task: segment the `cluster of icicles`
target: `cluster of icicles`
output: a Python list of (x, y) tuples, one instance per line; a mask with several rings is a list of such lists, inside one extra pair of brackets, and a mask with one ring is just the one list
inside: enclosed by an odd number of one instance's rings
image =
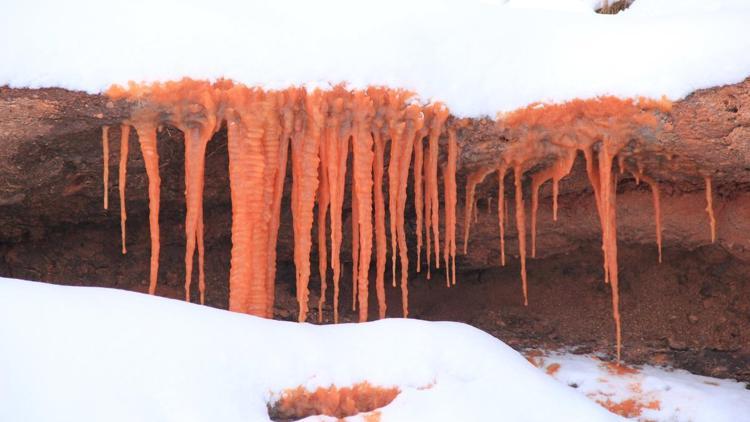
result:
[[(206, 145), (224, 123), (227, 129), (232, 212), (232, 238), (229, 309), (264, 317), (273, 317), (277, 233), (288, 157), (291, 148), (292, 187), (291, 198), (299, 321), (307, 320), (313, 221), (317, 220), (320, 287), (319, 321), (326, 298), (328, 270), (332, 270), (334, 322), (339, 320), (339, 283), (341, 276), (342, 213), (347, 176), (347, 162), (351, 156), (352, 236), (352, 309), (359, 308), (359, 321), (367, 321), (370, 266), (374, 246), (376, 272), (375, 281), (379, 318), (386, 315), (385, 279), (389, 237), (393, 282), (396, 287), (396, 265), (400, 261), (403, 315), (408, 316), (408, 279), (409, 263), (404, 219), (410, 168), (412, 172), (417, 240), (416, 271), (422, 271), (422, 250), (424, 246), (428, 280), (433, 263), (438, 269), (443, 259), (447, 286), (455, 285), (457, 131), (463, 122), (449, 119), (449, 110), (440, 103), (418, 104), (408, 91), (377, 87), (352, 91), (339, 86), (324, 91), (299, 88), (271, 91), (248, 87), (225, 80), (214, 83), (186, 79), (182, 81), (110, 88), (109, 97), (139, 102), (130, 119), (122, 124), (120, 171), (122, 249), (125, 254), (125, 174), (129, 128), (136, 128), (149, 182), (151, 249), (150, 293), (155, 293), (159, 261), (159, 176), (157, 130), (167, 123), (184, 132), (186, 201), (185, 295), (189, 301), (193, 261), (197, 247), (200, 301), (204, 302), (203, 192)], [(531, 257), (536, 255), (536, 219), (539, 187), (550, 179), (553, 184), (553, 217), (557, 219), (558, 182), (569, 173), (580, 150), (583, 154), (601, 224), (604, 278), (611, 286), (618, 359), (621, 345), (616, 232), (616, 189), (618, 172), (612, 170), (616, 159), (620, 174), (628, 171), (651, 186), (655, 210), (656, 236), (661, 262), (661, 232), (658, 183), (646, 175), (641, 165), (630, 168), (619, 151), (646, 128), (659, 126), (658, 113), (672, 107), (667, 101), (603, 97), (554, 105), (534, 105), (500, 116), (498, 123), (503, 126), (512, 141), (494, 165), (476, 170), (467, 176), (464, 234), (464, 253), (467, 248), (476, 186), (492, 172), (498, 175), (498, 215), (501, 265), (505, 265), (505, 175), (512, 169), (515, 183), (515, 210), (524, 303), (528, 303), (526, 268), (526, 221), (522, 182), (523, 174), (532, 168), (543, 168), (531, 175)], [(439, 182), (439, 139), (447, 133), (447, 158), (442, 166), (444, 231), (441, 258)], [(104, 170), (104, 204), (107, 208), (108, 127), (103, 128)], [(710, 179), (706, 178), (711, 237), (715, 239)], [(384, 187), (387, 169), (387, 219)]]

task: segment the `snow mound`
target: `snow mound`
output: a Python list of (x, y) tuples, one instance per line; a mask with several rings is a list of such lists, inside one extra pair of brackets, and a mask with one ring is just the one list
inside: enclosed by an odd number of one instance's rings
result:
[(458, 117), (474, 117), (512, 110), (536, 101), (554, 102), (605, 95), (678, 99), (697, 89), (738, 82), (750, 75), (750, 37), (746, 36), (750, 13), (750, 2), (743, 0), (638, 0), (628, 9), (616, 15), (595, 14), (599, 0), (382, 0), (371, 3), (345, 0), (249, 0), (133, 0), (126, 2), (79, 0), (30, 0), (5, 3), (0, 18), (0, 83), (16, 87), (60, 87), (97, 93), (114, 83), (166, 81), (189, 77), (196, 79), (229, 78), (253, 87), (286, 88), (292, 85), (323, 86), (344, 82), (357, 89), (372, 84), (413, 90), (425, 101), (443, 101)]
[(0, 278), (0, 420), (7, 421), (268, 421), (267, 405), (273, 394), (301, 385), (311, 391), (320, 386), (348, 386), (365, 381), (378, 386), (398, 386), (400, 395), (380, 410), (382, 421), (456, 421), (460, 420), (565, 421), (597, 421), (620, 420), (588, 399), (536, 369), (509, 346), (481, 331), (460, 323), (391, 319), (368, 323), (322, 326), (274, 321), (136, 293), (100, 288), (68, 287)]

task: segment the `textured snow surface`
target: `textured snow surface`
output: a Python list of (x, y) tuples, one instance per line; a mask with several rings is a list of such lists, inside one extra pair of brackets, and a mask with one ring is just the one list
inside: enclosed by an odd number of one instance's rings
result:
[[(600, 407), (595, 401), (658, 403), (658, 409), (644, 409), (638, 421), (742, 422), (750, 420), (750, 392), (743, 383), (693, 375), (686, 372), (650, 367), (618, 373), (596, 357), (556, 353), (530, 357), (541, 371), (506, 344), (466, 324), (396, 319), (365, 323), (320, 326), (269, 320), (142, 294), (103, 288), (58, 286), (49, 284), (0, 278), (0, 421), (86, 422), (91, 421), (194, 421), (268, 421), (266, 404), (285, 389), (301, 386), (311, 390), (333, 384), (342, 387), (365, 381), (384, 387), (397, 386), (401, 391), (394, 401), (380, 410), (383, 421), (608, 421), (623, 420)], [(364, 421), (365, 414), (347, 420)], [(336, 419), (311, 417), (309, 421)]]
[(750, 22), (750, 0), (638, 0), (627, 10), (616, 15), (598, 15), (592, 10), (601, 0), (381, 0), (368, 2), (345, 0), (211, 0), (173, 0), (85, 1), (24, 0), (3, 2), (0, 17), (0, 83), (16, 87), (60, 87), (97, 93), (114, 83), (173, 80), (187, 76), (198, 79), (230, 78), (246, 84), (282, 89), (291, 85), (324, 86), (346, 82), (351, 87), (384, 85), (414, 90), (423, 101), (444, 101), (456, 116), (493, 115), (539, 101), (558, 101), (602, 95), (668, 97), (675, 100), (699, 88), (737, 82), (750, 75), (750, 38), (746, 33)]
[[(534, 359), (539, 366), (564, 384), (574, 387), (581, 394), (599, 402), (622, 403), (629, 400), (645, 405), (640, 416), (634, 416), (633, 419), (641, 421), (707, 422), (742, 422), (750, 421), (750, 391), (745, 383), (702, 376), (692, 374), (686, 371), (647, 365), (622, 371), (592, 355), (578, 355), (562, 352), (556, 352)], [(650, 403), (655, 408), (647, 408)]]
[(301, 385), (311, 389), (327, 385), (347, 386), (365, 380), (380, 386), (398, 386), (401, 392), (392, 403), (382, 409), (382, 421), (394, 421), (611, 421), (619, 418), (533, 367), (527, 360), (504, 343), (479, 330), (460, 323), (391, 319), (368, 323), (321, 326), (268, 320), (137, 293), (102, 288), (68, 287), (0, 278), (0, 421), (86, 422), (91, 421), (190, 421), (255, 422), (268, 420), (266, 404), (272, 394)]

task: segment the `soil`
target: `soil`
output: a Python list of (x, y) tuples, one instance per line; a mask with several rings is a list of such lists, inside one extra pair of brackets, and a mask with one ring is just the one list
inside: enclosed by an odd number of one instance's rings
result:
[[(702, 374), (750, 381), (750, 137), (750, 79), (740, 84), (698, 92), (675, 106), (664, 131), (646, 136), (637, 151), (661, 186), (665, 262), (658, 264), (650, 190), (623, 174), (618, 187), (618, 226), (623, 352), (625, 362), (665, 364)], [(0, 88), (0, 275), (56, 283), (119, 288), (143, 292), (148, 290), (149, 246), (146, 178), (136, 136), (131, 137), (127, 187), (128, 225), (128, 254), (121, 255), (117, 182), (119, 123), (127, 114), (127, 106), (100, 97), (60, 90), (23, 90)], [(615, 350), (609, 286), (603, 282), (601, 240), (594, 202), (580, 159), (569, 178), (562, 180), (559, 222), (552, 222), (549, 185), (541, 189), (536, 258), (528, 261), (529, 307), (522, 304), (515, 232), (510, 226), (506, 234), (507, 267), (499, 268), (499, 241), (496, 212), (498, 179), (493, 175), (477, 188), (478, 220), (472, 228), (468, 256), (458, 256), (458, 285), (446, 289), (444, 274), (435, 270), (431, 281), (416, 273), (410, 277), (410, 316), (421, 319), (463, 321), (484, 330), (516, 348), (568, 348), (581, 353), (598, 352), (613, 357)], [(207, 306), (227, 308), (231, 210), (227, 172), (226, 131), (220, 131), (209, 144), (206, 165), (205, 221)], [(162, 254), (157, 295), (179, 299), (183, 298), (184, 218), (184, 164), (181, 132), (169, 127), (159, 133), (162, 183)], [(460, 134), (459, 186), (463, 186), (467, 172), (492, 162), (508, 141), (501, 130), (487, 120), (474, 120)], [(282, 212), (279, 245), (275, 318), (296, 321), (297, 309), (292, 252), (292, 228), (287, 185)], [(101, 124), (111, 124), (110, 211), (102, 210)], [(351, 310), (349, 233), (345, 230), (341, 310), (343, 321), (355, 321), (358, 315)], [(710, 244), (702, 176), (713, 176), (718, 230), (718, 243)], [(401, 316), (400, 288), (387, 287), (389, 317)], [(414, 210), (407, 209), (407, 234), (414, 252)], [(318, 271), (312, 271), (310, 303), (317, 303)], [(370, 295), (370, 320), (378, 317), (374, 290)], [(460, 207), (457, 232), (461, 251), (463, 211)], [(324, 323), (332, 320), (330, 298), (324, 312)], [(507, 178), (508, 203), (512, 204), (512, 181)], [(345, 220), (350, 217), (349, 198), (345, 202)], [(315, 305), (308, 321), (317, 321)], [(465, 193), (458, 188), (459, 208)], [(312, 268), (318, 268), (313, 246)]]

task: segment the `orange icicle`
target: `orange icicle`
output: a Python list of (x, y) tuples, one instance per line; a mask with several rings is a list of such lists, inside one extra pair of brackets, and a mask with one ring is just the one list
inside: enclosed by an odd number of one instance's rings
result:
[(375, 217), (376, 249), (376, 290), (378, 301), (378, 306), (379, 318), (385, 318), (387, 308), (384, 283), (384, 276), (386, 260), (386, 250), (387, 244), (385, 230), (385, 210), (383, 190), (384, 162), (384, 143), (380, 132), (380, 128), (376, 127), (373, 131), (375, 152), (374, 159), (374, 195)]
[(506, 262), (505, 249), (505, 212), (506, 214), (505, 205), (505, 185), (504, 181), (507, 170), (507, 166), (503, 164), (497, 169), (498, 179), (498, 218), (500, 237), (501, 266), (505, 266)]
[(707, 204), (706, 209), (709, 219), (711, 239), (711, 243), (715, 243), (716, 239), (716, 222), (713, 207), (712, 180), (709, 176), (704, 177), (706, 189), (705, 188), (706, 196), (706, 202)]
[[(357, 192), (357, 180), (356, 173), (353, 172), (351, 183), (351, 211), (352, 233), (352, 311), (356, 311), (356, 307), (358, 294), (358, 275), (359, 265), (360, 243), (359, 226), (359, 200)], [(356, 161), (354, 147), (354, 139), (352, 139), (352, 162)]]
[(471, 217), (475, 212), (476, 206), (474, 198), (475, 194), (476, 186), (482, 182), (488, 174), (495, 170), (491, 168), (486, 169), (481, 169), (472, 173), (467, 177), (466, 190), (464, 224), (464, 243), (463, 252), (466, 256), (468, 248), (468, 242), (471, 224)]
[(342, 129), (340, 117), (344, 107), (344, 98), (336, 97), (331, 100), (329, 116), (326, 120), (325, 137), (324, 141), (327, 148), (328, 172), (328, 181), (330, 193), (331, 255), (331, 266), (333, 274), (334, 293), (333, 298), (334, 322), (338, 322), (339, 281), (341, 272), (340, 253), (342, 238), (342, 210), (343, 206), (348, 152), (348, 130)]
[(417, 258), (416, 271), (421, 273), (421, 253), (423, 240), (422, 236), (423, 230), (424, 196), (423, 175), (424, 161), (423, 163), (424, 149), (423, 138), (427, 135), (428, 131), (424, 126), (417, 135), (414, 146), (414, 163), (413, 167), (414, 185), (414, 202), (416, 217), (417, 253)]
[(102, 141), (103, 163), (103, 206), (106, 211), (108, 208), (108, 195), (109, 173), (109, 143), (108, 138), (109, 126), (102, 126)]
[(149, 294), (155, 294), (157, 284), (159, 263), (160, 247), (159, 212), (160, 208), (160, 185), (161, 181), (159, 171), (159, 157), (156, 139), (157, 133), (157, 129), (155, 123), (151, 121), (135, 122), (136, 129), (148, 179), (149, 201), (149, 219), (151, 246), (150, 273)]
[[(456, 283), (455, 266), (456, 244), (456, 205), (457, 201), (456, 186), (456, 171), (458, 152), (458, 148), (455, 130), (453, 127), (448, 130), (448, 153), (447, 162), (444, 168), (444, 174), (445, 216), (445, 247), (444, 252), (446, 277), (449, 282), (449, 286)], [(450, 277), (448, 276), (450, 270)]]
[(190, 292), (194, 255), (197, 244), (198, 230), (202, 229), (202, 224), (198, 223), (202, 218), (202, 205), (205, 165), (205, 154), (208, 137), (202, 137), (200, 128), (189, 128), (185, 133), (185, 172), (186, 194), (186, 207), (187, 207), (185, 228), (186, 238), (185, 269), (185, 289), (186, 301), (190, 301)]
[(551, 180), (554, 170), (551, 168), (532, 175), (531, 194), (531, 254), (532, 258), (536, 258), (536, 230), (537, 222), (538, 200), (539, 187), (548, 180)]
[(396, 267), (398, 248), (398, 217), (397, 219), (399, 183), (400, 159), (404, 149), (402, 137), (406, 126), (405, 122), (397, 123), (394, 118), (389, 124), (389, 135), (391, 140), (390, 153), (390, 159), (388, 168), (389, 216), (391, 243), (392, 283), (392, 287), (396, 287)]
[(318, 259), (320, 283), (321, 287), (318, 305), (318, 322), (322, 324), (323, 316), (323, 307), (325, 301), (327, 286), (327, 265), (328, 261), (327, 250), (327, 234), (326, 223), (327, 213), (330, 201), (329, 197), (330, 193), (330, 189), (328, 181), (328, 169), (327, 148), (324, 142), (321, 142), (319, 149), (320, 160), (319, 173), (318, 202), (318, 215), (317, 219), (318, 229)]
[(355, 94), (354, 103), (354, 115), (352, 145), (353, 153), (353, 190), (357, 198), (357, 224), (359, 228), (357, 233), (359, 237), (358, 278), (359, 322), (367, 321), (368, 313), (369, 271), (371, 262), (373, 229), (372, 222), (373, 155), (373, 138), (371, 132), (371, 120), (373, 112), (372, 101), (361, 92)]
[(432, 226), (433, 236), (433, 244), (435, 263), (436, 268), (440, 269), (440, 251), (439, 228), (439, 209), (438, 186), (437, 172), (438, 158), (438, 143), (443, 125), (449, 114), (448, 109), (441, 104), (437, 104), (433, 107), (434, 115), (430, 128), (429, 141), (428, 156), (426, 164), (427, 166), (425, 174), (426, 180), (425, 192), (430, 202), (429, 206), (431, 213), (428, 226)]
[(126, 243), (126, 222), (127, 218), (125, 197), (126, 185), (127, 167), (129, 144), (129, 140), (130, 126), (124, 123), (121, 127), (120, 158), (119, 165), (119, 177), (118, 182), (119, 188), (121, 232), (122, 254), (127, 254)]
[(278, 240), (278, 233), (280, 222), (280, 212), (284, 189), (284, 183), (286, 176), (289, 151), (290, 137), (295, 125), (295, 108), (298, 104), (299, 91), (295, 89), (288, 89), (279, 98), (283, 108), (280, 112), (282, 131), (280, 136), (274, 188), (271, 219), (269, 226), (268, 249), (268, 261), (266, 277), (266, 295), (267, 299), (266, 314), (269, 318), (273, 317), (276, 265), (276, 247)]
[(313, 94), (308, 94), (306, 101), (306, 108), (308, 117), (305, 132), (292, 138), (293, 193), (292, 201), (294, 234), (294, 249), (297, 285), (297, 297), (299, 305), (299, 321), (304, 322), (307, 316), (308, 302), (308, 285), (310, 273), (311, 231), (313, 220), (313, 211), (318, 184), (319, 148), (321, 133), (325, 125), (325, 117), (321, 106), (325, 99), (322, 92), (316, 90)]
[(613, 158), (610, 152), (608, 143), (604, 142), (599, 152), (599, 174), (601, 199), (600, 200), (602, 215), (605, 222), (603, 236), (603, 243), (605, 262), (612, 292), (612, 305), (616, 331), (617, 357), (618, 363), (620, 359), (621, 343), (621, 326), (619, 308), (619, 293), (616, 232), (616, 175), (612, 173)]
[(652, 194), (652, 198), (654, 210), (656, 237), (658, 252), (658, 262), (662, 264), (662, 238), (661, 219), (660, 196), (660, 191), (658, 182), (653, 179), (638, 172), (633, 172), (638, 181), (642, 179), (650, 186)]
[(526, 243), (525, 220), (525, 215), (523, 195), (522, 184), (522, 170), (520, 165), (516, 164), (514, 167), (516, 211), (516, 221), (518, 236), (520, 261), (521, 265), (521, 270), (522, 288), (524, 300), (524, 306), (528, 306), (527, 278), (526, 269)]
[(559, 185), (559, 181), (570, 173), (576, 156), (574, 149), (568, 149), (560, 158), (553, 163), (551, 167), (535, 174), (532, 178), (532, 215), (531, 219), (532, 249), (532, 258), (536, 258), (536, 234), (539, 188), (548, 180), (553, 179), (553, 220), (556, 221), (557, 217), (557, 200)]

